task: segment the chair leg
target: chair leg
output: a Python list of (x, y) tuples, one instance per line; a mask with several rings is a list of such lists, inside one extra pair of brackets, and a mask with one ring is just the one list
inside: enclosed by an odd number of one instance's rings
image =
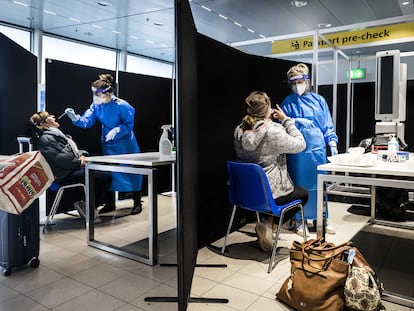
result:
[(230, 233), (231, 228), (233, 223), (236, 210), (236, 205), (234, 205), (233, 208), (229, 224), (226, 235), (224, 239), (224, 241), (221, 251), (222, 256), (224, 254), (227, 241), (227, 238)]
[(256, 216), (258, 224), (260, 221), (260, 216), (259, 212), (256, 212)]
[(47, 230), (47, 226), (48, 228), (49, 221), (53, 220), (60, 202), (61, 198), (63, 194), (63, 189), (59, 189), (57, 192), (54, 200), (50, 211), (44, 224), (43, 231), (44, 234)]
[(274, 238), (273, 244), (271, 256), (269, 262), (268, 271), (266, 271), (270, 274), (273, 268), (273, 264), (277, 250), (277, 245), (280, 233), (281, 228), (282, 228), (284, 216), (284, 215), (283, 211), (279, 219), (278, 227), (276, 233), (275, 240)]

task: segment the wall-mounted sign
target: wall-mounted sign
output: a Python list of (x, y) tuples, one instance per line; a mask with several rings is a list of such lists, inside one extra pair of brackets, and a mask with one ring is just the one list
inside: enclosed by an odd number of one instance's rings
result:
[[(344, 32), (328, 34), (324, 34), (324, 37), (337, 47), (364, 44), (372, 42), (377, 42), (407, 38), (414, 40), (414, 22), (405, 23), (390, 25), (386, 25), (379, 27), (368, 28), (364, 29), (352, 30)], [(313, 36), (277, 41), (272, 42), (272, 54), (288, 53), (291, 52), (313, 50)], [(318, 48), (327, 48), (328, 44), (321, 39), (318, 39)]]
[[(351, 79), (365, 79), (365, 68), (357, 68), (355, 69), (351, 69)], [(348, 73), (347, 71), (346, 77), (348, 78)]]

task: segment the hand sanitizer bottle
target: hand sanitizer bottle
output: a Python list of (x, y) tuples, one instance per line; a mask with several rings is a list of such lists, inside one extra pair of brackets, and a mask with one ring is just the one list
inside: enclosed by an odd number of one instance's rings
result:
[(399, 149), (399, 145), (397, 140), (394, 135), (392, 135), (388, 142), (388, 158), (391, 159), (395, 158)]
[(172, 130), (171, 129), (171, 125), (164, 125), (160, 127), (163, 131), (159, 141), (159, 150), (160, 158), (163, 158), (171, 156), (172, 148), (172, 144), (169, 139), (168, 136), (168, 131)]

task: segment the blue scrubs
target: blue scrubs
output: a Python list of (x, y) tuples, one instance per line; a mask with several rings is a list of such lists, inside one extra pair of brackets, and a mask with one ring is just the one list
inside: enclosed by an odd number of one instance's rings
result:
[(306, 149), (299, 154), (287, 154), (288, 170), (290, 175), (296, 185), (306, 188), (309, 192), (309, 199), (305, 207), (305, 219), (314, 221), (317, 217), (317, 166), (326, 163), (326, 145), (331, 141), (338, 142), (328, 105), (323, 97), (313, 92), (308, 92), (300, 96), (295, 93), (288, 95), (284, 100), (281, 105), (282, 110), (290, 117), (295, 119), (295, 124), (303, 135), (306, 142)]
[[(113, 96), (110, 102), (103, 104), (98, 104), (92, 103), (89, 109), (85, 111), (83, 115), (77, 121), (73, 121), (73, 124), (82, 128), (89, 128), (93, 126), (98, 119), (102, 126), (101, 137), (101, 141), (103, 154), (107, 155), (111, 155), (135, 153), (139, 153), (140, 151), (136, 138), (133, 131), (135, 110), (129, 103)], [(115, 191), (128, 192), (141, 190), (142, 182), (142, 175), (138, 175), (121, 173), (112, 173), (112, 184), (109, 191)], [(120, 132), (116, 134), (113, 140), (106, 142), (105, 137), (110, 130), (115, 127), (120, 127)]]

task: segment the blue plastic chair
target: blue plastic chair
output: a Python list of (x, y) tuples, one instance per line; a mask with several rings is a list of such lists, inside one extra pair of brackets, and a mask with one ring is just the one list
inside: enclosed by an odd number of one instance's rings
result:
[[(279, 218), (279, 224), (277, 229), (276, 236), (273, 242), (272, 252), (268, 268), (268, 273), (272, 272), (273, 264), (277, 249), (277, 243), (286, 212), (290, 210), (300, 208), (302, 216), (302, 225), (305, 229), (305, 224), (304, 211), (301, 200), (296, 200), (287, 204), (280, 206), (275, 203), (266, 173), (260, 165), (253, 163), (243, 163), (227, 161), (228, 174), (229, 180), (229, 200), (233, 208), (229, 224), (222, 248), (221, 254), (224, 254), (228, 236), (232, 227), (237, 207), (256, 212), (258, 222), (260, 221), (259, 212), (275, 216)], [(304, 241), (308, 240), (304, 231)]]
[[(53, 181), (51, 185), (48, 189), (48, 190), (56, 192), (56, 196), (55, 197), (51, 208), (44, 224), (43, 231), (44, 234), (47, 230), (47, 228), (49, 223), (54, 217), (59, 206), (64, 190), (72, 188), (81, 188), (85, 196), (86, 192), (86, 188), (84, 184), (80, 183), (71, 184), (67, 185), (60, 185), (54, 182)], [(81, 211), (78, 211), (81, 216), (85, 217), (85, 215), (81, 215)]]

